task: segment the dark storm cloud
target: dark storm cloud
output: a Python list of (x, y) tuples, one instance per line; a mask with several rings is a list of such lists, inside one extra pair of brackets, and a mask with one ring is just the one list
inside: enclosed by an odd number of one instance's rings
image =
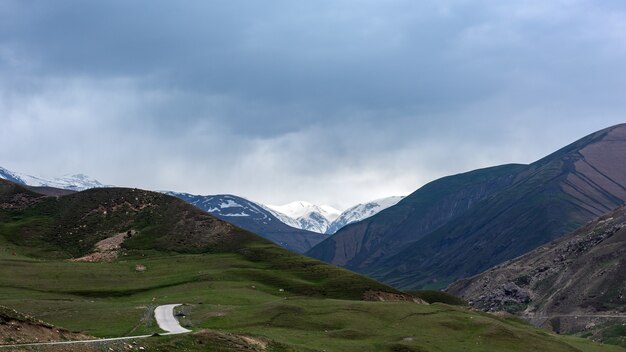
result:
[[(620, 2), (564, 1), (269, 1), (6, 1), (0, 5), (0, 113), (4, 125), (2, 163), (33, 172), (85, 171), (113, 183), (202, 192), (234, 192), (272, 203), (301, 198), (347, 205), (354, 201), (410, 191), (434, 177), (496, 163), (515, 161), (529, 162), (578, 137), (623, 120), (626, 73), (626, 6)], [(41, 157), (40, 149), (59, 151), (54, 156)], [(19, 148), (27, 160), (15, 157), (10, 148)], [(113, 172), (123, 165), (126, 173)]]
[[(280, 111), (272, 112), (278, 126), (297, 127), (301, 121), (312, 122), (344, 105), (372, 108), (395, 108), (407, 105), (455, 105), (457, 100), (467, 100), (493, 89), (484, 84), (468, 89), (479, 77), (475, 71), (445, 53), (465, 23), (456, 22), (456, 16), (439, 13), (435, 5), (421, 8), (412, 2), (399, 3), (388, 7), (369, 2), (271, 2), (230, 0), (214, 2), (130, 2), (126, 1), (27, 3), (15, 11), (15, 19), (4, 35), (22, 56), (32, 58), (36, 73), (72, 76), (149, 76), (174, 88), (206, 94), (224, 94), (255, 102), (297, 106), (307, 110), (314, 108), (318, 114), (303, 114), (299, 117), (281, 116)], [(254, 128), (248, 123), (256, 118), (239, 114), (229, 120), (242, 123), (236, 127)], [(462, 16), (474, 17), (464, 9)], [(437, 71), (446, 66), (445, 75)]]

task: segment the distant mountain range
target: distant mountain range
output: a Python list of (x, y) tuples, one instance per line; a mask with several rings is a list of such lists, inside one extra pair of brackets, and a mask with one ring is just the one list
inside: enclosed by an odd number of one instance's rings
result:
[(372, 216), (387, 208), (388, 208), (396, 204), (404, 198), (404, 196), (394, 196), (375, 200), (370, 202), (358, 204), (344, 211), (331, 223), (326, 231), (327, 234), (333, 234), (342, 228), (350, 224), (363, 220)]
[(268, 208), (279, 214), (282, 221), (292, 226), (319, 233), (326, 233), (331, 223), (341, 215), (341, 211), (334, 208), (328, 205), (323, 205), (319, 206), (305, 201), (297, 201), (282, 205), (267, 205)]
[(305, 201), (297, 201), (282, 206), (268, 205), (266, 207), (273, 211), (276, 216), (282, 221), (290, 226), (319, 233), (332, 234), (347, 225), (367, 218), (399, 202), (404, 197), (400, 196), (394, 196), (386, 198), (378, 199), (373, 201), (356, 205), (342, 212), (328, 205), (323, 205), (319, 206)]
[[(306, 202), (300, 201), (281, 206), (267, 206), (233, 195), (213, 195), (203, 196), (174, 192), (162, 192), (180, 198), (224, 220), (249, 231), (256, 233), (284, 247), (300, 253), (305, 252), (328, 237), (324, 234), (330, 231), (335, 231), (348, 223), (360, 220), (396, 203), (401, 197), (392, 197), (364, 204), (360, 204), (342, 212), (330, 206), (319, 206)], [(60, 190), (75, 191), (81, 191), (85, 189), (107, 187), (99, 181), (82, 174), (64, 176), (51, 179), (47, 179), (16, 172), (0, 167), (0, 178), (30, 187), (37, 192), (48, 195), (59, 195), (68, 194)]]
[(277, 218), (274, 212), (262, 205), (234, 195), (212, 195), (204, 196), (173, 192), (166, 192), (167, 194), (175, 196), (223, 220), (260, 235), (284, 247), (300, 253), (304, 252), (327, 237), (326, 235), (289, 226)]
[(328, 237), (323, 231), (328, 232), (342, 227), (349, 223), (361, 220), (373, 214), (398, 202), (403, 197), (391, 197), (355, 206), (343, 212), (328, 206), (319, 206), (303, 201), (294, 202), (281, 206), (266, 205), (233, 195), (209, 195), (205, 196), (174, 192), (164, 192), (177, 197), (206, 211), (223, 220), (260, 235), (284, 247), (300, 253), (304, 253)]
[(367, 219), (347, 226), (309, 251), (308, 255), (367, 275), (400, 288), (444, 287), (455, 280), (477, 274), (493, 266), (521, 255), (573, 231), (589, 221), (623, 204), (626, 200), (626, 124), (621, 124), (592, 134), (530, 165), (513, 164), (494, 167), (442, 178), (422, 187), (396, 204)]
[(92, 188), (107, 187), (97, 180), (83, 174), (67, 175), (51, 179), (47, 179), (10, 171), (0, 166), (0, 178), (19, 184), (38, 187), (50, 187), (75, 191), (79, 191)]

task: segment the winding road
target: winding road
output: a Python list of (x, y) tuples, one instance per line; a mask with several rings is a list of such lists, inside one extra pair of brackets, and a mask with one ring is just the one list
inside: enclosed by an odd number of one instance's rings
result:
[[(168, 305), (162, 305), (155, 308), (154, 312), (154, 316), (160, 329), (167, 332), (165, 333), (159, 333), (159, 335), (171, 335), (187, 333), (192, 331), (182, 327), (174, 315), (174, 308), (182, 304), (170, 304)], [(51, 342), (33, 343), (10, 345), (0, 345), (0, 349), (5, 348), (9, 348), (33, 346), (62, 345), (74, 344), (95, 343), (145, 338), (153, 336), (154, 335), (139, 335), (135, 336), (131, 336), (112, 338), (108, 338), (88, 340), (67, 341)]]
[(169, 305), (165, 305), (159, 306), (155, 309), (154, 314), (158, 326), (163, 330), (168, 332), (162, 335), (178, 334), (191, 332), (191, 330), (186, 329), (181, 326), (177, 320), (174, 315), (174, 308), (182, 304), (171, 304)]

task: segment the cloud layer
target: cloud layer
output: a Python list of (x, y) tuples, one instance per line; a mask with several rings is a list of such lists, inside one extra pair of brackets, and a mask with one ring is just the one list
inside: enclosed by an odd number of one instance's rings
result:
[(44, 175), (83, 172), (111, 184), (202, 193), (233, 193), (272, 204), (301, 199), (343, 207), (373, 198), (408, 193), (438, 176), (506, 162), (530, 162), (588, 133), (623, 121), (626, 110), (626, 6), (622, 2), (564, 1), (341, 1), (125, 1), (88, 2), (59, 0), (53, 3), (17, 0), (0, 3), (0, 165), (20, 171)]

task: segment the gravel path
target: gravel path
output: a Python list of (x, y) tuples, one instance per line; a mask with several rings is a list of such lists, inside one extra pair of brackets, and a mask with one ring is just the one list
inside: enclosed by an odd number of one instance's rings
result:
[(177, 320), (174, 315), (174, 308), (182, 304), (171, 304), (169, 305), (165, 305), (159, 306), (155, 309), (154, 314), (159, 327), (163, 330), (169, 332), (164, 335), (186, 333), (192, 331), (182, 327)]

